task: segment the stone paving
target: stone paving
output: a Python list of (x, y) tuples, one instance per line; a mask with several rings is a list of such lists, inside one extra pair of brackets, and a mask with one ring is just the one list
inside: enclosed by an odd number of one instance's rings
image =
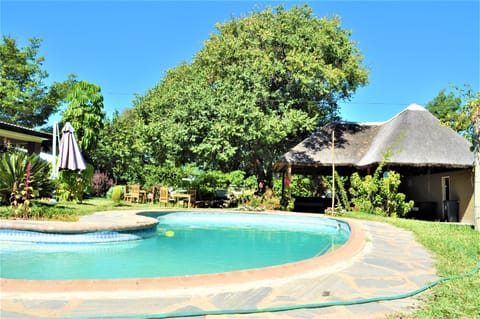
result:
[[(0, 318), (28, 318), (51, 317), (63, 318), (74, 317), (113, 317), (145, 315), (145, 318), (153, 318), (147, 315), (218, 310), (230, 310), (257, 309), (296, 305), (343, 301), (350, 301), (368, 298), (400, 295), (417, 289), (437, 279), (431, 254), (415, 241), (413, 235), (409, 232), (384, 223), (368, 221), (358, 221), (366, 233), (367, 239), (364, 249), (351, 260), (336, 265), (334, 269), (318, 271), (273, 281), (257, 281), (219, 287), (167, 290), (92, 292), (1, 292)], [(200, 316), (195, 318), (283, 318), (287, 319), (334, 318), (381, 318), (388, 314), (399, 312), (408, 313), (414, 311), (419, 302), (418, 295), (410, 298), (345, 306), (335, 306), (319, 308), (245, 314), (237, 314)]]

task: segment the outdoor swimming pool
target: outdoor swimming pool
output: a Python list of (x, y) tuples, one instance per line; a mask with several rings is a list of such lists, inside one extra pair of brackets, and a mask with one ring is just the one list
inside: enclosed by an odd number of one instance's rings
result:
[(45, 234), (30, 232), (20, 232), (13, 236), (10, 230), (0, 230), (0, 276), (4, 278), (29, 279), (88, 279), (164, 277), (213, 273), (265, 267), (299, 261), (321, 255), (345, 243), (350, 238), (350, 229), (348, 224), (334, 219), (311, 217), (281, 216), (277, 215), (230, 213), (171, 212), (173, 213), (144, 213), (148, 216), (158, 218), (159, 224), (156, 229), (139, 232), (127, 233), (108, 232), (70, 235), (62, 234)]

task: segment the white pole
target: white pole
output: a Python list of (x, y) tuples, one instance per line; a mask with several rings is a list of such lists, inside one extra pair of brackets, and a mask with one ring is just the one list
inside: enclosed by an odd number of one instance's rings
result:
[(53, 124), (53, 131), (52, 150), (53, 159), (52, 164), (52, 177), (55, 178), (57, 177), (57, 142), (58, 128), (58, 124), (59, 123), (55, 122)]

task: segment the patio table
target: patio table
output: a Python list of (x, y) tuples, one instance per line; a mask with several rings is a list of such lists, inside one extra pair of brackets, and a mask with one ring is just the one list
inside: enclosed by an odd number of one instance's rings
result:
[(191, 194), (185, 193), (174, 193), (172, 195), (176, 203), (181, 200), (186, 199), (188, 203), (188, 206), (190, 209), (191, 205)]

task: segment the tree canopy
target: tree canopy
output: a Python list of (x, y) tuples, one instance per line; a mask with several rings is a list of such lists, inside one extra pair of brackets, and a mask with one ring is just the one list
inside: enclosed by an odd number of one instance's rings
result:
[(113, 177), (116, 182), (123, 182), (140, 181), (143, 173), (141, 158), (144, 153), (140, 137), (141, 133), (138, 129), (137, 119), (130, 109), (120, 115), (116, 112), (112, 119), (105, 122), (103, 129), (98, 131), (98, 143), (93, 153), (92, 159), (98, 170), (106, 172)]
[(340, 17), (318, 18), (313, 14), (311, 8), (306, 5), (286, 10), (282, 6), (256, 11), (216, 26), (217, 32), (213, 33), (190, 63), (183, 63), (168, 71), (162, 81), (135, 102), (133, 110), (141, 121), (142, 136), (151, 156), (161, 163), (168, 160), (180, 165), (194, 161), (202, 168), (229, 171), (241, 169), (262, 179), (271, 177), (272, 163), (284, 152), (315, 129), (336, 116), (338, 101), (350, 98), (357, 88), (367, 83), (368, 72), (362, 64), (363, 56), (350, 38), (350, 31), (341, 28)]
[(94, 150), (97, 145), (99, 133), (103, 127), (105, 118), (105, 114), (103, 110), (103, 97), (99, 86), (83, 80), (74, 82), (66, 97), (67, 107), (62, 116), (62, 123), (70, 122), (75, 129), (75, 134), (80, 148), (85, 156), (90, 159)]
[(50, 115), (56, 112), (65, 96), (69, 81), (61, 83), (55, 83), (50, 86), (44, 85), (44, 80), (48, 77), (48, 73), (42, 69), (42, 64), (44, 60), (44, 56), (38, 56), (38, 51), (41, 43), (41, 39), (33, 38), (29, 39), (29, 45), (24, 48), (18, 48), (16, 40), (10, 37), (2, 36), (2, 42), (0, 48), (0, 120), (29, 127), (43, 126), (46, 123)]
[(471, 90), (468, 85), (464, 88), (454, 87), (454, 91), (452, 91), (447, 94), (446, 89), (442, 89), (439, 94), (426, 104), (426, 108), (433, 114), (443, 123), (463, 136), (473, 143), (477, 142), (474, 137), (475, 133), (474, 127), (477, 109), (474, 107), (476, 99), (478, 101), (478, 93)]

